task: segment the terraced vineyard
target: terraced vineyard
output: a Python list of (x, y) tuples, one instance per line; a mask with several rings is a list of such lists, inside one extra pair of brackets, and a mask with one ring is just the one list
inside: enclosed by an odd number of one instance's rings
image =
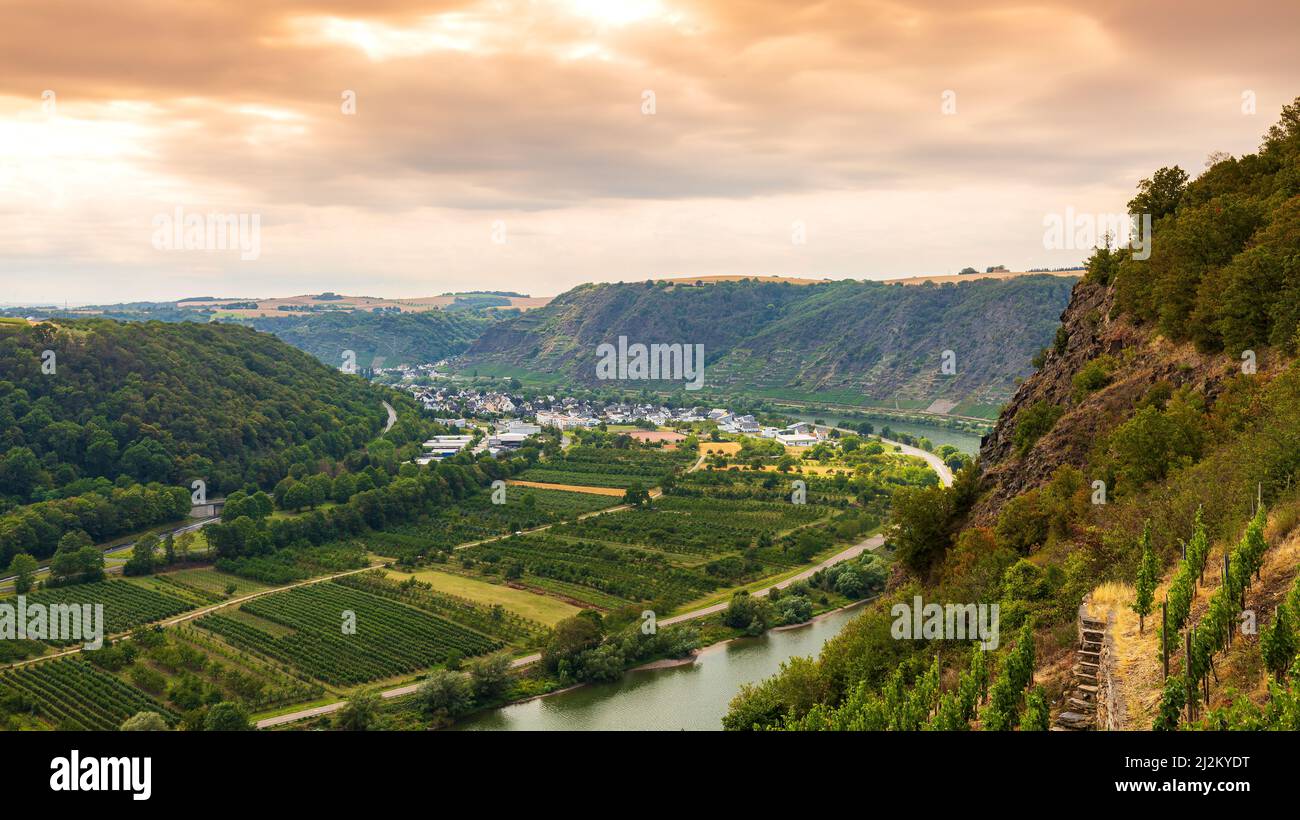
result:
[(572, 447), (560, 457), (531, 468), (515, 477), (521, 480), (570, 485), (625, 488), (637, 483), (645, 487), (655, 486), (668, 474), (679, 468), (689, 465), (695, 458), (694, 454), (686, 451), (672, 451), (579, 447)]
[[(235, 645), (294, 666), (314, 678), (338, 685), (350, 685), (406, 674), (442, 663), (454, 652), (466, 657), (487, 653), (503, 647), (502, 642), (440, 616), (331, 581), (274, 593), (240, 605), (242, 611), (292, 631), (281, 636), (223, 614), (207, 615), (196, 623)], [(356, 634), (342, 634), (343, 612), (355, 612)]]
[[(26, 595), (27, 605), (38, 604), (48, 605), (103, 605), (104, 631), (106, 636), (129, 631), (140, 625), (167, 618), (198, 607), (202, 601), (179, 593), (171, 594), (130, 581), (111, 580), (101, 582), (43, 589)], [(56, 646), (65, 646), (79, 641), (52, 639), (46, 642)]]
[(177, 715), (139, 690), (96, 668), (81, 658), (75, 657), (35, 663), (0, 673), (0, 695), (16, 694), (40, 720), (57, 729), (68, 730), (116, 730), (129, 717), (141, 711), (156, 711), (172, 726), (177, 720)]
[(367, 535), (367, 540), (374, 552), (381, 555), (402, 558), (449, 550), (458, 545), (576, 517), (621, 503), (618, 498), (585, 493), (533, 488), (509, 487), (507, 491), (505, 504), (492, 504), (490, 492), (479, 493), (454, 508), (444, 510), (431, 521), (410, 524)]

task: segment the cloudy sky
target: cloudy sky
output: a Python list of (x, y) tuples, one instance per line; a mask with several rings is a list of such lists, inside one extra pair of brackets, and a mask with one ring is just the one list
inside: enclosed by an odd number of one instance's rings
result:
[[(1300, 4), (1292, 0), (1185, 0), (1181, 2), (917, 0), (801, 3), (794, 0), (447, 0), (263, 0), (177, 3), (172, 0), (5, 0), (0, 28), (0, 301), (99, 302), (196, 296), (271, 296), (326, 291), (398, 297), (480, 288), (552, 295), (584, 281), (718, 273), (881, 278), (1004, 264), (1013, 269), (1076, 264), (1085, 251), (1043, 247), (1045, 215), (1122, 212), (1137, 179), (1168, 163), (1198, 172), (1211, 151), (1252, 152), (1283, 104), (1300, 95)], [(178, 209), (181, 216), (242, 216), (260, 224), (256, 248), (166, 248)]]

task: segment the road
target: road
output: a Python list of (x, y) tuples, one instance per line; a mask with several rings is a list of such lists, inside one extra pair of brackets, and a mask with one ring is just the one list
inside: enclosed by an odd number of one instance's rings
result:
[[(875, 535), (860, 542), (795, 575), (752, 593), (755, 597), (768, 595), (772, 589), (783, 589), (799, 581), (806, 580), (820, 570), (857, 557), (864, 551), (878, 549), (884, 542), (883, 535)], [(257, 722), (257, 729), (268, 728), (336, 712), (346, 706), (346, 700), (267, 718)], [(659, 626), (668, 626), (722, 612), (727, 608), (729, 602), (721, 602), (657, 621)], [(421, 684), (413, 683), (383, 691), (379, 694), (385, 699), (398, 697), (414, 693)], [(535, 653), (512, 660), (512, 669), (528, 666), (541, 660), (541, 653)]]
[[(954, 479), (954, 475), (946, 463), (937, 455), (913, 446), (908, 445), (895, 441), (877, 437), (883, 444), (896, 447), (904, 454), (921, 458), (938, 474), (941, 484), (946, 487), (952, 486)], [(846, 428), (842, 428), (819, 425), (819, 429), (837, 430), (843, 434), (862, 435), (856, 431)]]
[[(752, 593), (756, 597), (767, 596), (772, 589), (783, 589), (797, 582), (808, 579), (819, 571), (857, 557), (864, 551), (878, 549), (884, 542), (884, 535), (874, 535), (795, 575)], [(260, 720), (257, 724), (258, 729), (268, 728), (336, 712), (345, 706), (345, 700)], [(937, 455), (900, 442), (881, 439), (884, 444), (898, 447), (901, 453), (922, 458), (935, 470), (944, 486), (951, 486), (954, 478), (951, 470)], [(730, 602), (721, 602), (657, 621), (659, 625), (667, 626), (704, 617), (724, 611)], [(420, 684), (415, 683), (383, 691), (380, 696), (387, 699), (414, 693)], [(541, 653), (534, 653), (514, 660), (511, 665), (514, 669), (541, 661)], [(626, 504), (616, 507), (587, 514), (581, 517), (585, 517), (626, 509)], [(553, 525), (544, 525), (528, 532), (544, 531)], [(856, 434), (856, 431), (835, 427), (843, 433)], [(702, 463), (702, 458), (690, 469), (697, 469)], [(498, 540), (507, 536), (499, 536), (488, 540)], [(467, 544), (456, 549), (472, 546)]]
[(383, 432), (384, 435), (393, 427), (397, 420), (397, 415), (395, 409), (386, 401), (381, 401), (388, 414), (388, 418), (385, 426)]
[[(219, 515), (189, 524), (171, 531), (172, 536), (177, 536), (183, 533), (197, 530), (207, 525), (221, 521)], [(112, 547), (103, 551), (104, 556), (116, 554), (134, 548), (135, 541)], [(0, 579), (0, 585), (13, 581), (16, 576), (11, 575)], [(115, 567), (106, 568), (106, 573), (112, 574), (115, 569), (121, 570)], [(48, 561), (37, 570), (39, 571), (48, 569)], [(161, 533), (159, 537), (164, 539), (168, 533)]]

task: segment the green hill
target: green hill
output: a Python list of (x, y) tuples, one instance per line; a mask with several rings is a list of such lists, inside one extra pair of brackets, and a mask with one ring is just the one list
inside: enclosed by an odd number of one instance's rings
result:
[[(387, 418), (380, 393), (358, 377), (348, 376), (269, 336), (239, 326), (90, 319), (36, 325), (0, 324), (0, 553), (9, 548), (48, 551), (63, 529), (76, 525), (99, 538), (175, 517), (170, 493), (100, 502), (140, 484), (180, 489), (186, 510), (191, 480), (205, 479), (210, 497), (252, 483), (269, 487), (284, 476), (292, 465), (342, 459), (377, 436)], [(43, 511), (38, 517), (9, 515), (37, 507)]]
[(306, 316), (267, 317), (243, 321), (256, 329), (274, 334), (286, 342), (311, 354), (327, 364), (338, 366), (344, 350), (354, 350), (358, 367), (392, 366), (402, 364), (432, 363), (462, 353), (494, 321), (469, 309), (408, 313), (333, 312)]
[[(939, 285), (906, 286), (848, 280), (804, 285), (757, 280), (583, 285), (557, 297), (550, 304), (506, 322), (479, 338), (458, 361), (462, 370), (596, 385), (596, 346), (626, 336), (629, 342), (703, 344), (706, 361), (705, 391), (793, 399), (817, 399), (849, 404), (878, 404), (898, 400), (908, 407), (924, 407), (936, 399), (996, 406), (1011, 396), (1017, 378), (1029, 375), (1031, 358), (1049, 343), (1074, 280), (1046, 275)], [(944, 350), (954, 353), (955, 375), (941, 372)], [(659, 389), (680, 389), (681, 383), (663, 382)]]

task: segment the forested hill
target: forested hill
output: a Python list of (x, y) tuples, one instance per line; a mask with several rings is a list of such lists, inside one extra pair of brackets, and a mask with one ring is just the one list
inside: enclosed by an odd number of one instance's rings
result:
[[(935, 399), (996, 406), (1012, 395), (1016, 379), (1032, 371), (1031, 361), (1051, 340), (1074, 279), (1043, 275), (945, 285), (906, 286), (848, 280), (804, 285), (770, 281), (658, 282), (583, 285), (484, 334), (461, 358), (462, 370), (544, 374), (595, 385), (596, 346), (626, 335), (628, 342), (703, 344), (706, 359), (705, 390), (865, 403), (902, 399), (926, 404)], [(942, 373), (943, 351), (953, 351), (956, 374)]]
[(350, 350), (355, 353), (357, 366), (365, 368), (436, 362), (463, 352), (488, 327), (498, 321), (479, 312), (433, 310), (419, 313), (379, 313), (338, 311), (304, 316), (265, 317), (243, 320), (256, 329), (272, 333), (295, 347), (307, 351), (325, 363), (336, 366), (340, 364), (343, 351)]
[[(0, 508), (89, 491), (92, 478), (120, 482), (159, 482), (186, 487), (193, 478), (205, 478), (211, 495), (249, 483), (275, 482), (299, 456), (339, 459), (379, 433), (386, 418), (380, 394), (360, 378), (345, 375), (269, 335), (236, 325), (150, 322), (123, 323), (91, 318), (30, 326), (20, 320), (0, 323)], [(47, 349), (55, 355), (42, 372)]]

